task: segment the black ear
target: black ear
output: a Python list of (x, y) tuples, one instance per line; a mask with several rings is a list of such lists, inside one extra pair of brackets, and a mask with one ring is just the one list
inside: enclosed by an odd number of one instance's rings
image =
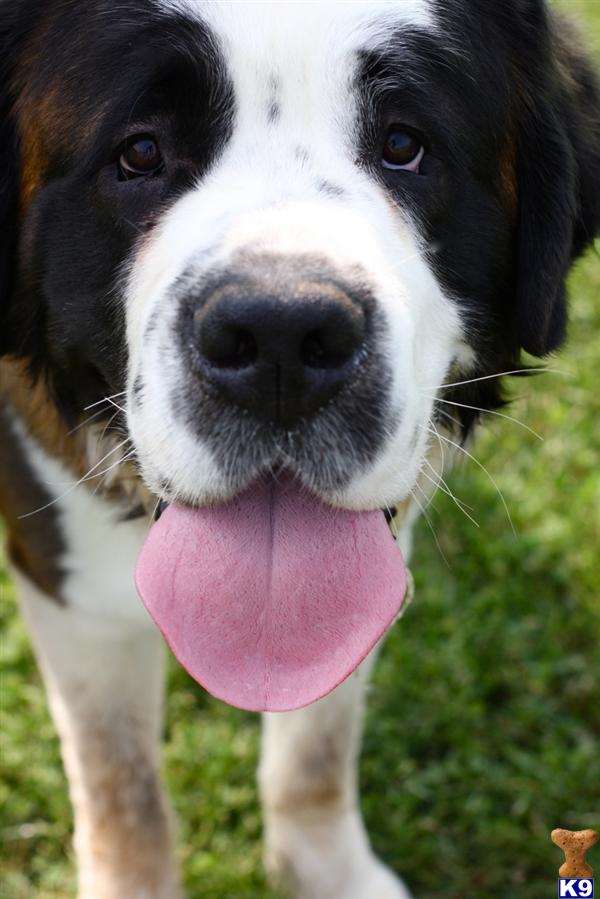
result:
[(527, 4), (538, 7), (539, 19), (529, 22), (532, 41), (528, 58), (519, 60), (516, 164), (519, 200), (517, 243), (517, 318), (520, 343), (525, 350), (537, 356), (545, 355), (558, 347), (565, 337), (567, 316), (565, 278), (572, 262), (591, 242), (600, 229), (600, 89), (591, 65), (575, 40), (571, 25), (560, 18), (549, 21), (540, 4)]
[(8, 350), (9, 340), (7, 319), (9, 303), (12, 295), (16, 261), (18, 192), (18, 156), (17, 137), (12, 114), (12, 100), (10, 91), (11, 73), (11, 58), (13, 54), (13, 40), (14, 36), (8, 4), (3, 4), (0, 10), (0, 355)]

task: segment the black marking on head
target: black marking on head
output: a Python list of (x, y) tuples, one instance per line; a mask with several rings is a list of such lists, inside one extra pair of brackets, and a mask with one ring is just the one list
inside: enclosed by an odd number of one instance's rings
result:
[(142, 377), (139, 373), (135, 378), (133, 384), (133, 398), (135, 403), (137, 404), (141, 403), (144, 386)]
[(277, 122), (281, 115), (281, 108), (278, 97), (279, 91), (279, 78), (275, 75), (271, 75), (269, 82), (269, 98), (267, 106), (267, 120), (269, 124), (273, 124)]
[(277, 101), (273, 100), (269, 103), (267, 110), (267, 119), (270, 124), (275, 124), (279, 119), (281, 115), (281, 109), (280, 105)]
[(302, 164), (307, 164), (310, 157), (309, 152), (306, 148), (301, 146), (297, 146), (294, 151), (295, 159)]
[(174, 489), (172, 481), (166, 476), (162, 476), (159, 480), (159, 484), (160, 490), (161, 495), (168, 498), (172, 498), (176, 495), (176, 491)]
[(345, 196), (346, 192), (342, 187), (331, 182), (325, 179), (321, 179), (317, 185), (317, 189), (320, 193), (333, 198), (339, 198)]

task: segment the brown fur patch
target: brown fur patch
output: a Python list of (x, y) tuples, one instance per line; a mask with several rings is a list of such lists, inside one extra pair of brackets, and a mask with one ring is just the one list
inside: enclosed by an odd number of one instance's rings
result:
[(21, 179), (19, 193), (19, 213), (21, 217), (25, 214), (37, 189), (41, 185), (47, 166), (47, 161), (43, 149), (41, 135), (32, 121), (28, 121), (21, 130), (21, 142), (22, 146), (21, 159)]
[[(61, 566), (61, 560), (66, 549), (56, 512), (52, 506), (43, 508), (53, 499), (36, 478), (25, 458), (22, 446), (13, 428), (8, 411), (0, 405), (0, 512), (8, 527), (8, 553), (13, 564), (32, 580), (41, 591), (60, 602), (60, 589), (64, 573)], [(38, 514), (25, 518), (20, 517), (36, 509), (42, 509)]]
[(293, 795), (292, 802), (295, 807), (336, 806), (343, 804), (346, 794), (347, 761), (345, 747), (340, 747), (338, 740), (330, 735), (325, 734), (322, 739), (311, 746), (309, 751), (304, 754), (299, 763), (299, 780)]
[(89, 753), (83, 775), (86, 781), (85, 792), (89, 798), (84, 809), (77, 803), (77, 811), (84, 816), (86, 848), (81, 847), (89, 857), (89, 865), (107, 878), (107, 883), (118, 883), (126, 895), (137, 895), (144, 890), (150, 895), (162, 895), (166, 883), (175, 884), (172, 862), (170, 824), (157, 773), (141, 751), (136, 755), (134, 734), (129, 740), (126, 758), (119, 757), (119, 746), (124, 744), (130, 736), (127, 729), (118, 724), (119, 736), (117, 740), (112, 733), (104, 734), (92, 731), (88, 735), (86, 748)]
[(57, 719), (75, 814), (75, 841), (80, 872), (88, 884), (93, 880), (94, 896), (110, 899), (131, 899), (143, 896), (174, 899), (180, 895), (173, 863), (171, 817), (163, 795), (150, 722), (141, 714), (131, 713), (126, 689), (122, 706), (119, 697), (107, 693), (99, 706), (100, 695), (87, 679), (61, 682), (60, 690), (71, 717)]
[(294, 751), (293, 766), (290, 766), (285, 779), (275, 778), (275, 782), (263, 782), (263, 804), (270, 813), (292, 816), (297, 819), (308, 816), (331, 814), (335, 815), (353, 803), (353, 793), (349, 786), (354, 757), (348, 751), (353, 738), (351, 733), (347, 732), (344, 721), (337, 730), (318, 731), (318, 737), (297, 744)]
[(52, 26), (52, 18), (41, 19), (36, 25), (22, 55), (18, 62), (11, 86), (16, 98), (14, 110), (17, 123), (20, 147), (20, 166), (21, 176), (19, 194), (19, 215), (23, 217), (36, 191), (41, 184), (48, 165), (48, 159), (43, 135), (49, 124), (49, 115), (55, 94), (50, 85), (45, 86), (49, 89), (41, 96), (36, 96), (30, 82), (30, 75), (33, 71), (45, 38)]
[(85, 115), (80, 115), (66, 76), (63, 71), (47, 74), (45, 65), (49, 46), (53, 45), (53, 31), (59, 10), (57, 5), (48, 4), (48, 8), (34, 25), (16, 66), (11, 87), (16, 98), (14, 109), (20, 145), (20, 162), (19, 211), (21, 218), (25, 215), (36, 192), (42, 185), (53, 157), (72, 153), (90, 144), (102, 117), (102, 109), (85, 109)]
[(499, 176), (502, 195), (505, 207), (510, 217), (511, 222), (516, 222), (518, 210), (518, 187), (516, 167), (516, 147), (513, 137), (509, 134), (505, 140), (499, 162)]
[[(141, 504), (147, 509), (151, 509), (154, 500), (142, 483), (134, 466), (126, 462), (119, 465), (114, 477), (99, 482), (100, 474), (118, 458), (118, 454), (111, 455), (101, 464), (95, 465), (114, 445), (105, 433), (107, 429), (102, 425), (86, 425), (82, 422), (75, 430), (69, 431), (52, 398), (47, 386), (41, 377), (32, 383), (25, 362), (5, 359), (0, 361), (0, 399), (12, 406), (29, 433), (46, 452), (60, 461), (73, 473), (75, 479), (91, 478), (83, 483), (95, 493), (116, 501), (124, 501), (131, 505)], [(96, 438), (91, 440), (94, 427), (96, 431)], [(86, 416), (93, 418), (93, 409)]]
[(88, 469), (85, 428), (68, 435), (67, 429), (42, 379), (32, 383), (25, 362), (3, 359), (0, 363), (0, 379), (1, 391), (6, 403), (10, 403), (28, 431), (49, 454), (59, 459), (79, 478), (83, 477)]
[[(124, 511), (141, 506), (149, 512), (155, 502), (141, 482), (134, 467), (127, 463), (117, 466), (109, 484), (105, 482), (103, 473), (118, 457), (118, 452), (97, 464), (111, 447), (110, 442), (99, 439), (103, 426), (98, 426), (98, 438), (92, 439), (91, 426), (82, 426), (70, 434), (42, 379), (32, 384), (24, 362), (4, 359), (0, 361), (0, 513), (7, 522), (9, 552), (14, 563), (25, 572), (44, 593), (59, 599), (63, 572), (59, 563), (65, 549), (55, 507), (51, 505), (34, 515), (28, 514), (47, 505), (53, 498), (36, 477), (25, 457), (23, 448), (10, 422), (15, 416), (43, 450), (64, 464), (73, 475), (74, 482), (83, 478), (92, 470), (88, 481), (83, 481), (86, 487), (106, 498), (123, 504)], [(90, 451), (90, 445), (95, 447), (96, 457)]]

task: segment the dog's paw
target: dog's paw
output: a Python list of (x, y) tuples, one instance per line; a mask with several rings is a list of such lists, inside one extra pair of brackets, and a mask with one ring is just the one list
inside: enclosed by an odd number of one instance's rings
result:
[(373, 855), (361, 821), (356, 813), (347, 813), (330, 821), (310, 822), (288, 815), (269, 816), (266, 838), (265, 864), (272, 882), (293, 899), (411, 899), (411, 895), (398, 877)]
[(171, 883), (160, 885), (149, 883), (145, 885), (130, 885), (124, 886), (122, 879), (110, 881), (103, 877), (102, 882), (90, 882), (81, 886), (77, 894), (77, 899), (126, 899), (164, 899), (185, 899), (184, 894), (178, 886)]
[(341, 895), (339, 899), (378, 899), (412, 899), (411, 895), (399, 878), (376, 858), (372, 858), (370, 866), (364, 871), (364, 876), (346, 892)]

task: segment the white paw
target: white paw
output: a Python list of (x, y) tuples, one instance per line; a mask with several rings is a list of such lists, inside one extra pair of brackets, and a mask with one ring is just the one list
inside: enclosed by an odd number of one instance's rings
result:
[(399, 878), (372, 854), (362, 822), (355, 811), (339, 815), (317, 815), (314, 819), (286, 814), (270, 814), (267, 819), (265, 864), (272, 879), (294, 899), (412, 899)]
[(370, 867), (364, 870), (362, 878), (351, 887), (349, 892), (344, 892), (340, 899), (412, 899), (411, 895), (402, 882), (394, 873), (373, 856)]

